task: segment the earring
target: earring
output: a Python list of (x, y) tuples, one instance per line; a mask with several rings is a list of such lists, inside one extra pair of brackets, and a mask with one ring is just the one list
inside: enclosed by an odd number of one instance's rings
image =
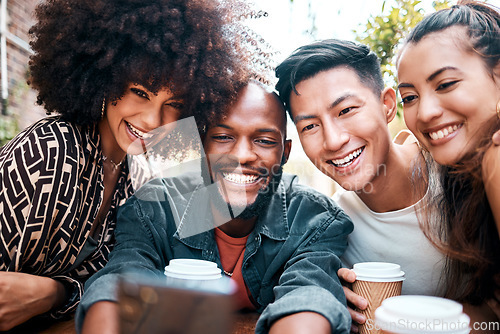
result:
[(496, 106), (496, 108), (497, 118), (500, 119), (500, 100), (499, 100)]
[(101, 120), (104, 116), (105, 110), (105, 105), (106, 107), (105, 100), (106, 102), (105, 97), (103, 100), (101, 112)]

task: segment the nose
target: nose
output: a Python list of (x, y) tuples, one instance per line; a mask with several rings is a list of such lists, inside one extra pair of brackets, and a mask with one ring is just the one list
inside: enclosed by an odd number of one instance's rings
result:
[(148, 130), (152, 130), (157, 128), (163, 125), (162, 122), (162, 110), (161, 106), (151, 106), (142, 111), (142, 119), (144, 123), (144, 125), (148, 127)]
[(252, 144), (251, 140), (243, 138), (239, 138), (241, 139), (237, 140), (231, 150), (230, 154), (236, 158), (237, 158), (240, 164), (244, 164), (246, 163), (253, 162), (257, 159), (257, 155)]
[(430, 96), (420, 96), (420, 100), (417, 109), (417, 118), (420, 122), (425, 123), (432, 121), (432, 120), (441, 116), (443, 112), (438, 100)]
[(325, 124), (323, 131), (323, 135), (324, 139), (323, 144), (324, 149), (330, 151), (337, 151), (341, 149), (346, 143), (348, 143), (350, 138), (348, 134), (345, 129), (334, 122), (329, 122), (329, 124)]

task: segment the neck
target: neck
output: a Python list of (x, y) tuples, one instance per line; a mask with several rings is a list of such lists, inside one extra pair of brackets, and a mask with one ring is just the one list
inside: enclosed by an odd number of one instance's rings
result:
[[(415, 191), (415, 186), (412, 179), (412, 174), (413, 164), (420, 155), (420, 150), (416, 144), (409, 144), (403, 145), (391, 144), (387, 159), (384, 168), (372, 181), (368, 189), (356, 192), (360, 198), (372, 211), (379, 212), (389, 212), (403, 209), (412, 205), (419, 201), (424, 195)], [(421, 160), (417, 160), (422, 164)]]
[(115, 137), (112, 132), (107, 121), (106, 116), (98, 123), (98, 127), (100, 136), (100, 144), (103, 155), (112, 161), (116, 164), (119, 164), (125, 158), (126, 154), (121, 148), (117, 142)]
[(257, 217), (254, 217), (250, 219), (243, 219), (237, 218), (233, 219), (222, 225), (218, 227), (226, 234), (232, 237), (237, 238), (244, 237), (250, 234), (253, 230), (257, 221)]

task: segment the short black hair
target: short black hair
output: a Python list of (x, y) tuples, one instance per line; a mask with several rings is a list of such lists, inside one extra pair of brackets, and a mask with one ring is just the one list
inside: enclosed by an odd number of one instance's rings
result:
[(321, 72), (340, 66), (344, 66), (353, 70), (358, 76), (361, 82), (372, 90), (376, 96), (380, 96), (384, 88), (384, 84), (378, 57), (367, 46), (350, 41), (334, 39), (328, 39), (309, 44), (298, 48), (276, 68), (276, 75), (279, 80), (276, 85), (276, 89), (279, 93), (280, 97), (291, 117), (291, 112), (289, 102), (292, 91), (297, 95), (296, 85), (302, 81), (310, 78)]

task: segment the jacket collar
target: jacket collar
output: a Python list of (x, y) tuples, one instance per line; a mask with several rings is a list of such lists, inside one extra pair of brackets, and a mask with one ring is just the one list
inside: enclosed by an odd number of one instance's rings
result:
[[(183, 195), (167, 195), (175, 219), (177, 228), (174, 237), (190, 247), (200, 249), (205, 249), (213, 243), (214, 239), (214, 235), (213, 230), (215, 226), (221, 225), (221, 222), (215, 222), (210, 207), (210, 198), (218, 194), (217, 184), (212, 184), (207, 187), (200, 183), (193, 192)], [(286, 174), (285, 173), (276, 191), (271, 198), (270, 203), (266, 211), (258, 217), (254, 230), (251, 234), (255, 235), (260, 234), (275, 240), (286, 240), (289, 235), (289, 228), (287, 220), (286, 197), (286, 191), (287, 187), (284, 181)], [(229, 211), (222, 214), (227, 222), (230, 218)], [(289, 180), (289, 175), (285, 179)]]

